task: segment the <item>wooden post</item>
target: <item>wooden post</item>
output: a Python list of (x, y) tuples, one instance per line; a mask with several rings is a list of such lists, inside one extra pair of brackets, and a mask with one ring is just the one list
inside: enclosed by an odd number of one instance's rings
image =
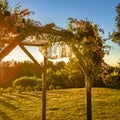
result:
[(43, 73), (42, 80), (43, 78), (42, 85), (42, 120), (46, 120), (46, 72), (47, 66), (46, 68), (47, 58), (47, 50), (45, 47), (44, 55), (44, 59), (43, 66), (44, 64), (43, 69)]
[(86, 120), (92, 120), (92, 101), (91, 92), (92, 86), (91, 88), (91, 83), (90, 79), (86, 77), (85, 79), (85, 83), (86, 97), (86, 111), (87, 117), (86, 115)]

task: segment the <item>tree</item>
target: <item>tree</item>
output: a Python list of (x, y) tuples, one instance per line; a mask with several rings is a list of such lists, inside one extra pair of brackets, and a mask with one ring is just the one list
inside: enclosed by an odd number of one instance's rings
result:
[(73, 88), (78, 88), (86, 86), (85, 85), (84, 76), (79, 66), (79, 63), (77, 58), (71, 58), (68, 63), (64, 66), (63, 70), (62, 70), (64, 74), (66, 74), (67, 77), (68, 75), (68, 80), (66, 84), (67, 84), (68, 87)]
[(106, 75), (106, 76), (105, 80), (104, 80), (107, 87), (118, 88), (120, 88), (120, 72), (119, 74), (120, 70), (120, 69), (116, 67), (115, 67), (113, 71), (114, 72), (109, 73), (111, 74)]
[(118, 43), (116, 44), (120, 45), (120, 3), (119, 3), (116, 8), (117, 15), (116, 18), (116, 29), (118, 30), (114, 30), (112, 34), (111, 36), (110, 34), (110, 38), (111, 38), (113, 42)]
[[(19, 65), (16, 76), (15, 77), (17, 78), (25, 76), (27, 76), (31, 77), (35, 75), (35, 76), (40, 77), (42, 76), (42, 72), (41, 72), (39, 67), (37, 66), (35, 66), (37, 65), (29, 61), (23, 61), (25, 62), (20, 62)], [(42, 68), (42, 67), (41, 66), (41, 68)]]
[(68, 78), (69, 77), (65, 76), (67, 75), (61, 72), (64, 68), (65, 64), (66, 66), (65, 62), (61, 61), (62, 62), (56, 62), (55, 64), (51, 64), (51, 63), (49, 60), (47, 67), (47, 87), (48, 89), (50, 85), (55, 86), (53, 87), (61, 86), (61, 88), (66, 88), (67, 87), (65, 83), (66, 80), (67, 82)]

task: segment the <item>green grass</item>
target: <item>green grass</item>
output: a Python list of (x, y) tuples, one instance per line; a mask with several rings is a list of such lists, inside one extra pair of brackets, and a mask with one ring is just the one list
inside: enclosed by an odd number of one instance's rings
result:
[[(85, 114), (86, 116), (85, 109), (85, 90), (82, 88), (78, 89), (73, 89), (55, 90), (47, 92), (47, 120), (85, 120)], [(12, 95), (6, 94), (1, 95), (0, 98), (0, 120), (40, 120), (41, 118), (41, 93), (27, 92), (23, 92), (25, 93), (19, 94), (13, 93)], [(93, 88), (92, 91), (92, 101), (93, 105), (92, 108), (93, 120), (119, 120), (120, 118), (120, 90), (115, 89), (101, 88)]]

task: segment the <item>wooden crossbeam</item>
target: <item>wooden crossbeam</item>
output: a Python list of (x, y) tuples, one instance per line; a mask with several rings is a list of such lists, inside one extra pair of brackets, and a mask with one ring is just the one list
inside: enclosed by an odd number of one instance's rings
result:
[[(44, 34), (49, 34), (57, 36), (60, 36), (68, 39), (69, 36), (69, 38), (73, 37), (73, 35), (70, 31), (64, 30), (58, 30), (50, 28), (42, 27), (29, 26), (31, 27), (29, 28), (30, 30), (29, 33), (32, 33), (30, 31), (33, 30), (31, 31), (36, 31), (41, 34), (46, 33)], [(0, 54), (0, 61), (13, 50), (16, 46), (20, 44), (23, 40), (19, 41), (21, 40), (16, 40), (16, 39), (12, 41)], [(41, 43), (37, 44), (33, 43), (35, 44), (27, 43), (29, 44), (25, 44), (23, 45), (36, 46), (40, 46), (45, 45)]]
[(0, 54), (0, 61), (6, 56), (19, 44), (18, 40), (14, 40), (3, 50)]
[(30, 53), (22, 44), (19, 44), (19, 46), (28, 56), (37, 66), (38, 67), (40, 68), (40, 71), (43, 71), (43, 69), (38, 62)]

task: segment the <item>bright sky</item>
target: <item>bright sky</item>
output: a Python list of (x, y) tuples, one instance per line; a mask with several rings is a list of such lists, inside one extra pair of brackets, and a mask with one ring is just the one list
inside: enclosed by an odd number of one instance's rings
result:
[[(29, 3), (28, 0), (8, 0), (10, 6), (14, 7), (15, 4), (20, 3), (22, 6), (22, 8), (27, 8), (32, 11), (34, 11), (35, 15), (32, 15), (31, 18), (33, 18), (35, 20), (39, 21), (43, 24), (45, 24), (53, 22), (57, 25), (61, 27), (65, 27), (67, 24), (67, 19), (70, 17), (86, 20), (86, 18), (90, 21), (94, 23), (99, 25), (100, 27), (104, 29), (105, 33), (104, 38), (106, 38), (108, 34), (108, 32), (112, 32), (115, 27), (115, 18), (117, 14), (115, 10), (119, 2), (120, 4), (120, 0), (29, 0)], [(111, 42), (108, 43), (113, 46), (114, 49), (111, 50), (109, 56), (105, 56), (105, 61), (109, 64), (113, 66), (116, 66), (120, 58), (120, 52), (119, 54), (120, 48), (120, 46), (116, 45)], [(16, 47), (9, 55), (4, 58), (4, 60), (12, 59), (19, 60), (26, 60), (30, 59), (21, 51), (19, 47)], [(27, 48), (36, 56), (37, 60), (41, 60), (41, 55), (39, 52), (39, 50), (34, 47)]]

